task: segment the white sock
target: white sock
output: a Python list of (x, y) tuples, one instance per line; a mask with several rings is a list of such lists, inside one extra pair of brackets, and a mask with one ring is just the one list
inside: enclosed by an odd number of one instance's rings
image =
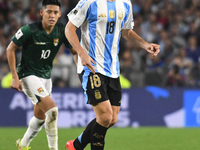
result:
[(54, 107), (52, 108), (45, 113), (46, 117), (45, 122), (45, 128), (47, 136), (48, 143), (50, 150), (58, 150), (58, 140), (57, 125), (58, 112), (58, 108), (56, 107)]
[(43, 123), (44, 125), (44, 120), (37, 119), (35, 116), (33, 116), (30, 121), (29, 124), (29, 126), (26, 132), (21, 140), (21, 146), (26, 147), (28, 147), (30, 143), (33, 139), (38, 133), (42, 128)]

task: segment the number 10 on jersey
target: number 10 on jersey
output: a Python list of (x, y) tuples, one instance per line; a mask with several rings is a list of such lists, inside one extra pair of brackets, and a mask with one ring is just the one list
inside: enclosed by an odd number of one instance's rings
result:
[(42, 50), (41, 58), (39, 59), (47, 59), (50, 55), (51, 51), (49, 50), (44, 51), (46, 50)]

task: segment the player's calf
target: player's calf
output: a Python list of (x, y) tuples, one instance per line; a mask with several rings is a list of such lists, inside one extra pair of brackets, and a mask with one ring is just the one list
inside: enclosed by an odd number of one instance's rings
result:
[(58, 145), (57, 140), (58, 142), (57, 124), (58, 112), (58, 108), (56, 107), (54, 107), (52, 108), (45, 113), (46, 117), (45, 122), (45, 128), (47, 136), (48, 142), (48, 143), (50, 150), (58, 150)]

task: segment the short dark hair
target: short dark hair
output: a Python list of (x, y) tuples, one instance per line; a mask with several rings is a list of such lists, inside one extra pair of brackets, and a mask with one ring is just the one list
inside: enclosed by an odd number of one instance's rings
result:
[(59, 1), (57, 0), (43, 0), (42, 4), (43, 8), (45, 6), (46, 7), (48, 5), (56, 5), (60, 7), (61, 9), (61, 5)]

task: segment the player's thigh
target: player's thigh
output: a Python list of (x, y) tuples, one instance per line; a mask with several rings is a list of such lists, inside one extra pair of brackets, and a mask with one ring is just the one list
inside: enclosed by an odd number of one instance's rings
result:
[(101, 102), (94, 106), (92, 106), (96, 116), (96, 120), (99, 124), (103, 126), (108, 127), (110, 126), (110, 122), (111, 124), (113, 117), (112, 119), (113, 113), (112, 108), (109, 100)]
[(104, 114), (108, 114), (112, 115), (113, 113), (111, 105), (109, 100), (105, 101), (102, 102), (97, 104), (98, 105), (92, 106), (95, 113), (96, 117), (98, 117)]
[[(49, 91), (45, 86), (46, 83), (47, 85), (47, 82), (50, 82), (52, 81), (48, 79), (44, 79), (34, 76), (35, 75), (31, 75), (26, 77), (20, 80), (22, 85), (22, 89), (25, 94), (31, 99), (33, 104), (35, 105), (39, 103), (41, 100), (41, 98), (44, 98), (50, 95)], [(50, 84), (52, 83), (48, 83)]]
[(82, 88), (83, 88), (86, 100), (86, 102), (94, 106), (98, 104), (99, 103), (106, 101), (109, 99), (107, 93), (107, 77), (104, 76), (98, 73), (94, 74), (89, 72), (82, 72), (82, 74), (79, 74), (79, 78), (80, 78), (82, 84)]

